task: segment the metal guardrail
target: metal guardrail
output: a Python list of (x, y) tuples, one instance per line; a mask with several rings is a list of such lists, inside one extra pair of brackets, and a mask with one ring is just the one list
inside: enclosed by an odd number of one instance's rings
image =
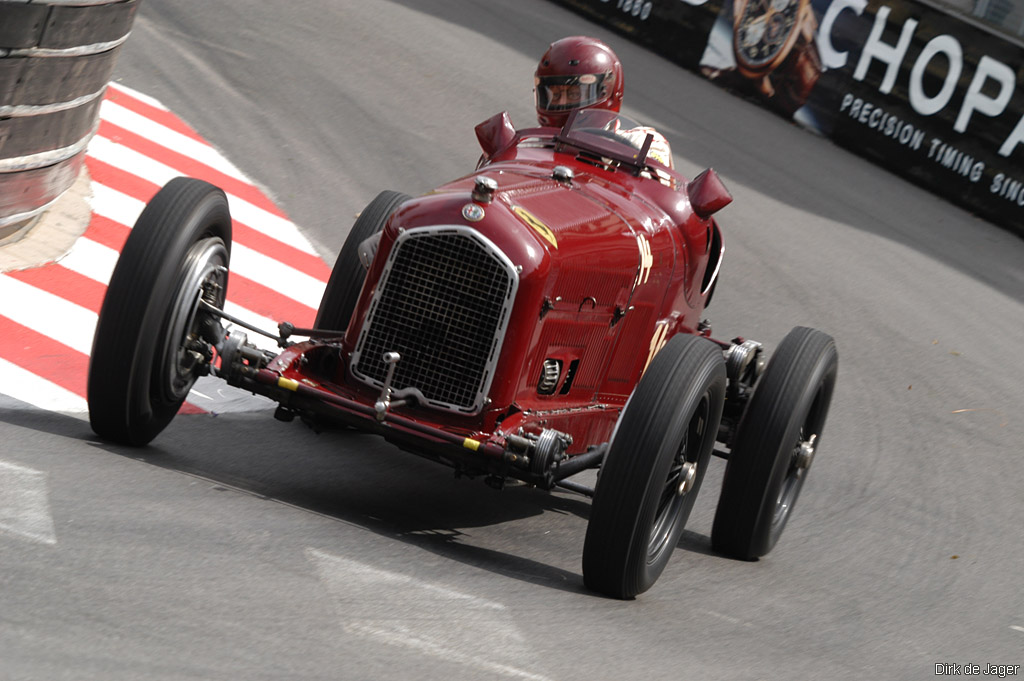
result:
[(0, 242), (15, 236), (50, 206), (73, 184), (81, 169), (87, 144), (97, 128), (99, 106), (121, 45), (127, 40), (140, 0), (19, 0), (0, 0)]

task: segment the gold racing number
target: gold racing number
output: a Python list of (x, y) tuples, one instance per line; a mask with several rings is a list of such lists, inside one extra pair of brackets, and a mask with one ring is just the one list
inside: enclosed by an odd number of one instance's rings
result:
[(634, 283), (634, 287), (647, 282), (653, 263), (653, 257), (649, 241), (642, 235), (636, 235), (640, 258), (640, 263), (636, 279)]
[(668, 339), (669, 321), (657, 322), (654, 333), (650, 341), (649, 352), (641, 376), (645, 372), (656, 354), (664, 347)]

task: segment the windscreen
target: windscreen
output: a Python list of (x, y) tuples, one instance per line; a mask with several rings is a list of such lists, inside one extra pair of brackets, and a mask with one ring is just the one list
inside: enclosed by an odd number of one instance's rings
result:
[(639, 156), (650, 129), (621, 114), (605, 110), (582, 110), (572, 114), (561, 132), (559, 138), (583, 150), (593, 152), (633, 164), (643, 165), (645, 160)]

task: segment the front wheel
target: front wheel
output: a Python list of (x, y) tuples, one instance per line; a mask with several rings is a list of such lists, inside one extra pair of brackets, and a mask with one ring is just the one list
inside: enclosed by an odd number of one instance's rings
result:
[(366, 268), (360, 259), (359, 250), (360, 244), (382, 230), (390, 216), (401, 204), (410, 198), (407, 194), (388, 190), (380, 193), (364, 209), (354, 223), (334, 265), (313, 326), (319, 330), (342, 332), (346, 329), (353, 313), (366, 277)]
[(631, 598), (649, 589), (664, 570), (688, 519), (711, 455), (721, 419), (726, 386), (726, 372), (722, 351), (708, 340), (683, 333), (673, 337), (653, 359), (621, 415), (600, 472), (587, 530), (583, 555), (583, 578), (588, 588), (616, 598)]
[(219, 188), (197, 179), (180, 177), (170, 181), (151, 200), (140, 215), (124, 247), (110, 281), (99, 315), (90, 360), (87, 391), (91, 427), (100, 436), (116, 442), (138, 446), (147, 444), (169, 424), (185, 400), (196, 379), (207, 372), (214, 348), (223, 332), (217, 319), (202, 309), (201, 300), (222, 309), (226, 295), (231, 237), (231, 221), (226, 197)]
[(836, 380), (838, 359), (834, 341), (829, 335), (810, 328), (796, 327), (781, 342), (760, 379), (741, 419), (729, 456), (712, 530), (712, 545), (718, 552), (738, 558), (750, 560), (766, 555), (778, 541), (795, 505), (820, 442)]

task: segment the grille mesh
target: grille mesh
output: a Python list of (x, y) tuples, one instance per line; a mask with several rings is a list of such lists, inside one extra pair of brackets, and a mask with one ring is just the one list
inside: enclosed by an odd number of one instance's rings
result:
[(417, 388), (432, 404), (468, 411), (477, 409), (494, 360), (493, 350), (500, 345), (509, 308), (508, 299), (514, 280), (506, 265), (481, 242), (469, 235), (452, 230), (430, 231), (409, 231), (395, 246), (396, 250), (359, 342), (356, 373), (378, 385), (383, 383), (388, 368), (381, 358), (384, 352), (395, 351), (401, 354), (392, 383), (392, 389)]

